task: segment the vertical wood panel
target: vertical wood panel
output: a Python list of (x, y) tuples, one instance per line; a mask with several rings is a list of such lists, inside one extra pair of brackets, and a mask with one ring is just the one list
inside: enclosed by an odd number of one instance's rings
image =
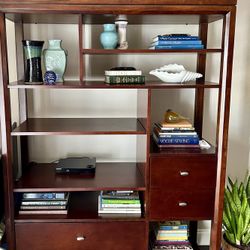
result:
[[(195, 98), (195, 103), (194, 122), (194, 126), (201, 139), (202, 137), (202, 131), (203, 119), (204, 99), (204, 89), (202, 88), (198, 88), (200, 89), (196, 89)], [(201, 73), (204, 77), (197, 79), (197, 83), (202, 84), (204, 84), (205, 80), (206, 66), (206, 54), (198, 54), (197, 67), (197, 72)], [(207, 42), (208, 24), (206, 23), (201, 23), (199, 27), (199, 36), (203, 43), (205, 48), (207, 48)]]
[(4, 185), (5, 193), (4, 191), (5, 199), (5, 214), (6, 234), (8, 246), (8, 250), (14, 250), (15, 245), (14, 230), (14, 213), (13, 190), (13, 180), (12, 157), (12, 145), (10, 133), (11, 133), (11, 123), (10, 100), (10, 96), (9, 91), (7, 87), (8, 83), (8, 66), (7, 57), (6, 34), (5, 17), (3, 13), (0, 13), (0, 103), (1, 113), (0, 111), (1, 121), (2, 143), (2, 155), (4, 170)]
[[(221, 93), (222, 89), (221, 88), (219, 89), (218, 98), (217, 116), (216, 139), (216, 147), (218, 144), (219, 129), (220, 125), (220, 115), (221, 97)], [(221, 53), (221, 58), (220, 63), (221, 61), (220, 68), (220, 77), (219, 84), (222, 85), (223, 77), (224, 59), (224, 49), (222, 55)], [(222, 35), (221, 48), (224, 48), (225, 46), (225, 37), (226, 21), (226, 17), (224, 17), (223, 22)]]
[(224, 62), (222, 84), (222, 89), (220, 111), (220, 122), (218, 142), (218, 159), (217, 172), (216, 189), (214, 213), (214, 217), (212, 223), (211, 240), (210, 244), (212, 250), (220, 249), (222, 224), (223, 203), (225, 183), (227, 158), (228, 135), (230, 108), (231, 83), (232, 77), (233, 56), (234, 42), (235, 29), (236, 11), (236, 6), (226, 17), (226, 26), (225, 35), (226, 39), (224, 49)]
[(80, 80), (79, 78), (81, 84), (83, 84), (83, 80), (85, 73), (84, 71), (85, 67), (83, 57), (84, 55), (82, 54), (83, 44), (83, 16), (81, 15), (79, 15), (78, 31), (79, 39), (79, 76)]

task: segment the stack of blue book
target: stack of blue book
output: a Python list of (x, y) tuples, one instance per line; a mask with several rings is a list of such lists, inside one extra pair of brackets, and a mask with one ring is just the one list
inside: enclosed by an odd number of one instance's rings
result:
[(154, 50), (161, 49), (204, 49), (204, 46), (198, 36), (192, 36), (188, 34), (169, 34), (167, 35), (158, 35), (157, 37), (153, 38), (153, 41), (150, 46), (149, 49), (156, 49)]

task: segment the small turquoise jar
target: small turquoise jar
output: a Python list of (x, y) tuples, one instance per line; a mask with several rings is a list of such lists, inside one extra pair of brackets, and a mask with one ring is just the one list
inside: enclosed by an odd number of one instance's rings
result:
[(118, 35), (116, 31), (116, 27), (115, 24), (105, 24), (103, 25), (104, 29), (104, 33), (103, 31), (100, 36), (100, 41), (104, 49), (115, 49), (117, 47), (118, 41)]

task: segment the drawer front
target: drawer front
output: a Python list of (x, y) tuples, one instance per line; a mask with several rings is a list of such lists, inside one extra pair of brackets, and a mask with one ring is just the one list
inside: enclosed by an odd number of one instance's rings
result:
[(150, 215), (150, 219), (155, 220), (176, 220), (183, 219), (187, 220), (196, 219), (211, 219), (213, 215), (214, 205), (214, 200), (215, 190), (205, 190), (190, 192), (184, 191), (180, 191), (172, 192), (168, 190), (154, 189), (150, 191), (150, 207), (149, 211)]
[(197, 188), (215, 188), (216, 180), (216, 156), (175, 156), (171, 155), (166, 157), (152, 157), (150, 161), (150, 188), (162, 188), (186, 190), (186, 189), (193, 190), (197, 190)]
[(145, 250), (146, 248), (145, 242), (146, 236), (146, 228), (144, 222), (104, 222), (100, 223), (16, 223), (16, 249), (19, 250), (64, 250), (95, 250), (99, 249), (106, 250)]

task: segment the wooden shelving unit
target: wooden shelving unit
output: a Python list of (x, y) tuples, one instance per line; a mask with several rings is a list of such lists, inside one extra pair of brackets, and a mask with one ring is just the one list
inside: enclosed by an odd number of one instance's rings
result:
[[(226, 168), (228, 130), (236, 11), (236, 0), (158, 0), (135, 0), (129, 3), (124, 0), (105, 0), (101, 5), (99, 0), (63, 0), (59, 1), (37, 0), (25, 0), (20, 3), (14, 0), (0, 0), (0, 104), (5, 197), (6, 238), (9, 250), (61, 250), (72, 249), (97, 250), (100, 246), (104, 250), (147, 250), (149, 245), (149, 230), (151, 225), (160, 221), (171, 220), (190, 220), (190, 240), (194, 249), (207, 249), (216, 250), (220, 249), (221, 227)], [(61, 175), (55, 173), (55, 163), (35, 163), (30, 161), (29, 148), (30, 136), (56, 136), (72, 135), (77, 136), (87, 135), (88, 137), (100, 135), (111, 136), (134, 136), (136, 149), (134, 162), (98, 162), (94, 178), (83, 178), (79, 175)], [(71, 39), (78, 40), (77, 50), (79, 57), (78, 74), (73, 79), (54, 85), (44, 85), (26, 84), (23, 79), (24, 70), (22, 45), (24, 24), (72, 24), (77, 26), (77, 35)], [(163, 151), (156, 146), (152, 139), (152, 125), (155, 121), (153, 99), (156, 92), (169, 93), (173, 90), (177, 91), (186, 89), (194, 94), (193, 121), (200, 138), (204, 138), (205, 92), (216, 93), (217, 117), (215, 143), (210, 149), (170, 148)], [(132, 47), (127, 50), (109, 50), (87, 47), (84, 42), (89, 38), (84, 25), (102, 25), (106, 23), (113, 23), (118, 15), (126, 15), (129, 24), (141, 26), (146, 25), (196, 25), (199, 36), (205, 48), (201, 50), (152, 50)], [(28, 99), (28, 92), (51, 91), (97, 91), (102, 89), (121, 91), (128, 89), (134, 90), (137, 94), (136, 116), (116, 118), (88, 118), (83, 113), (82, 118), (40, 118), (30, 117), (28, 106), (32, 104)], [(148, 80), (142, 85), (109, 85), (95, 75), (89, 77), (85, 71), (88, 57), (96, 58), (100, 55), (115, 58), (142, 55), (146, 58), (182, 55), (185, 57), (191, 55), (197, 64), (196, 70), (204, 76), (193, 82), (171, 84)], [(24, 192), (70, 192), (68, 215), (22, 215), (18, 213), (21, 197)], [(141, 216), (123, 215), (99, 216), (98, 211), (98, 197), (101, 190), (134, 190), (139, 192), (142, 212)], [(17, 55), (17, 65), (9, 65), (7, 59), (6, 18), (14, 23)], [(212, 220), (210, 247), (201, 247), (197, 245), (197, 224), (198, 220)], [(215, 48), (208, 47), (209, 24), (215, 22), (221, 22), (221, 44)], [(220, 67), (216, 82), (208, 81), (208, 60), (209, 56), (215, 56), (219, 63)], [(12, 126), (13, 112), (10, 103), (12, 91), (18, 91), (19, 121), (17, 126)], [(8, 67), (17, 67), (18, 81), (10, 83)], [(20, 159), (21, 165), (19, 169), (21, 173), (19, 180), (14, 179), (16, 158)], [(20, 146), (17, 158), (13, 146), (18, 140)], [(142, 151), (146, 158), (141, 161), (139, 155)], [(189, 173), (184, 177), (179, 173), (183, 171)], [(181, 206), (180, 201), (185, 201), (186, 206)], [(144, 113), (139, 110), (144, 105)]]

